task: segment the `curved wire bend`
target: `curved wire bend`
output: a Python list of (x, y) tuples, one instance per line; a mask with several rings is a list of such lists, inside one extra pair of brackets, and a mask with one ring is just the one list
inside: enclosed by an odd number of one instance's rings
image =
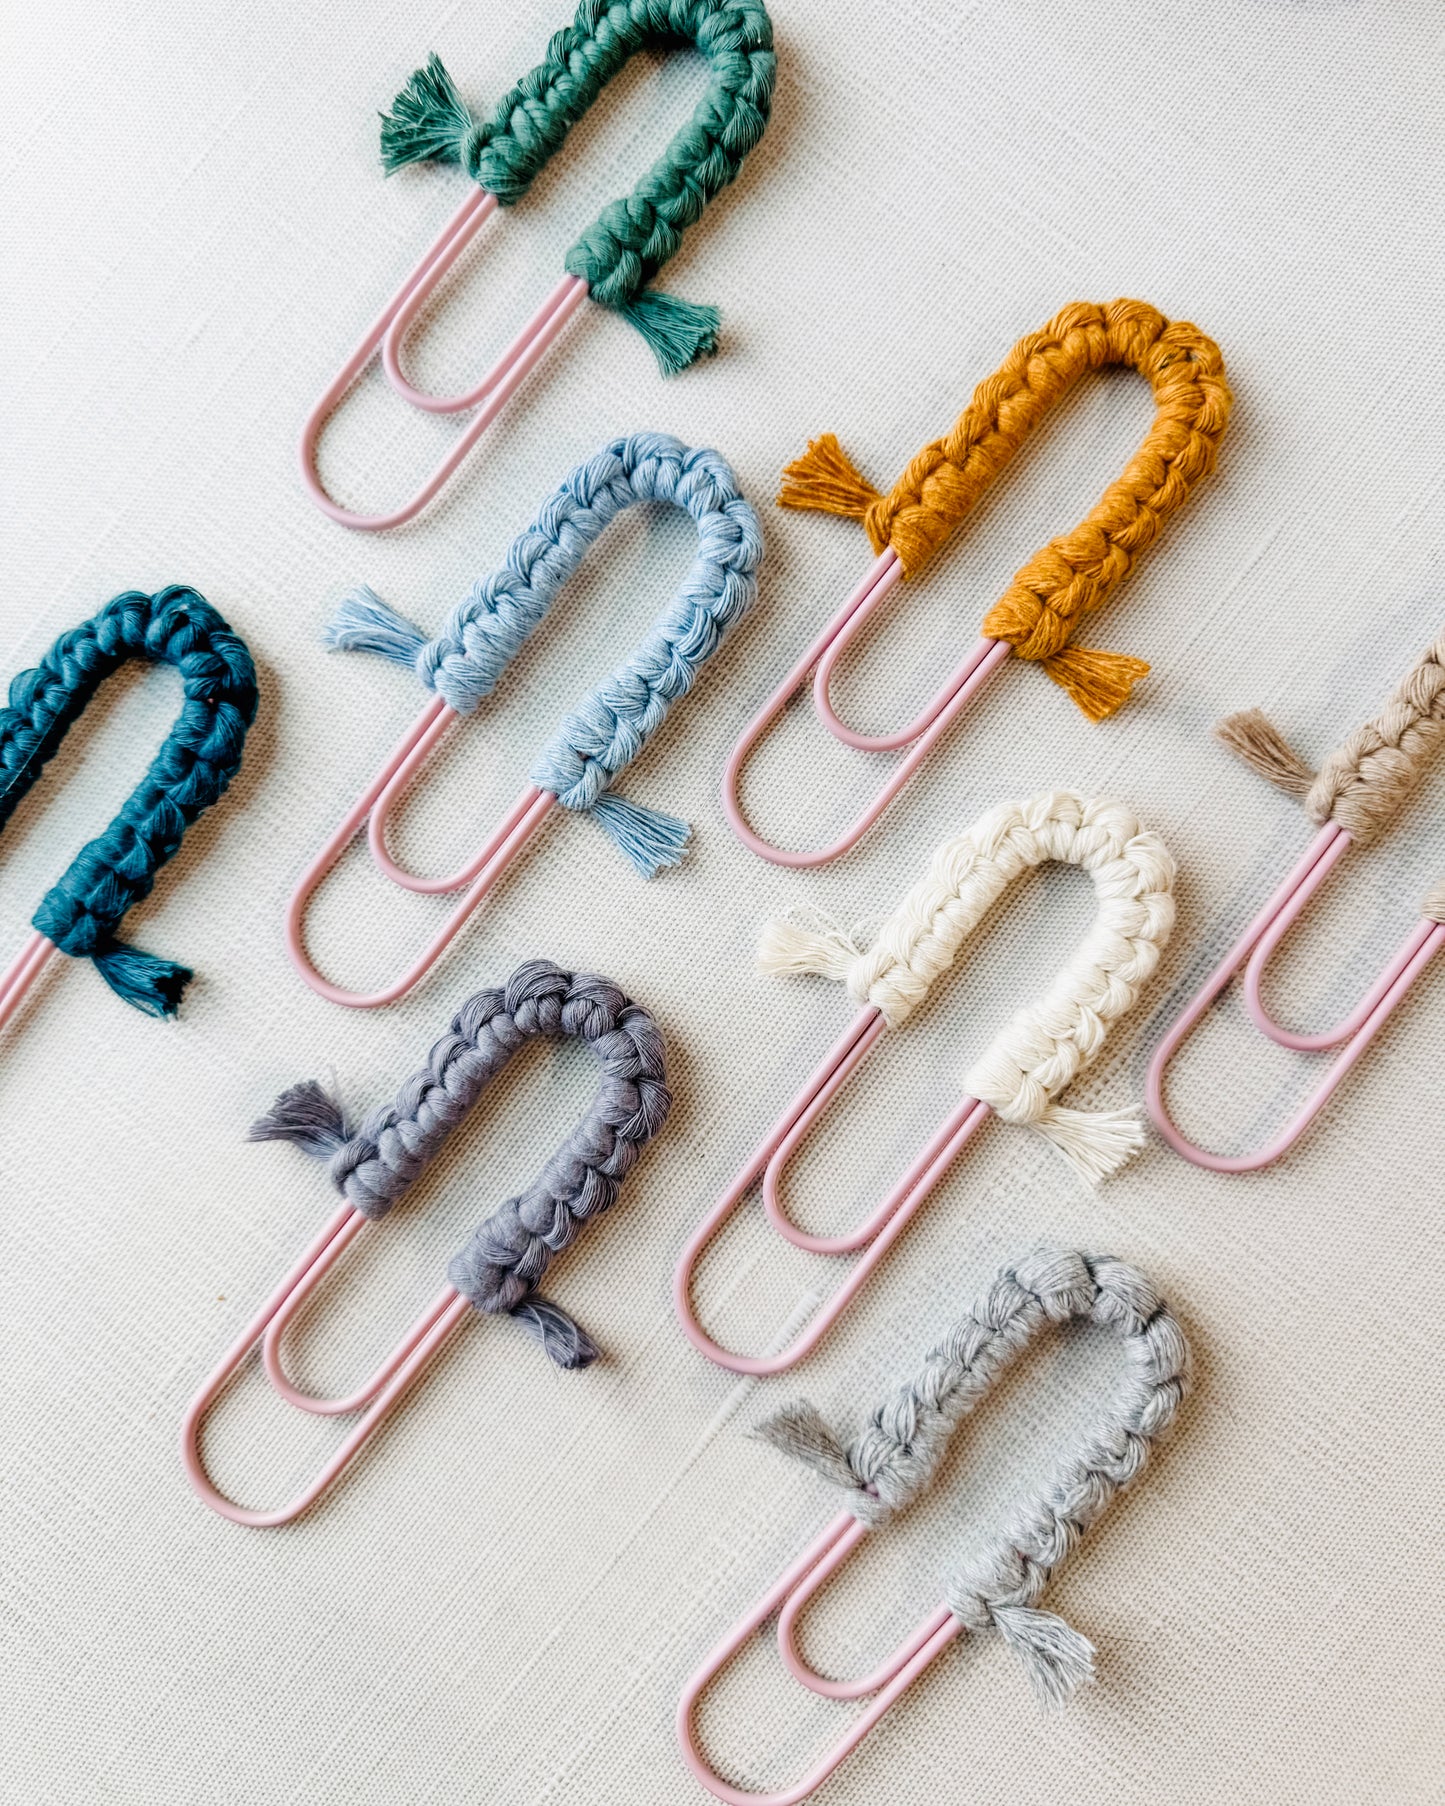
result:
[[(1265, 964), (1282, 937), (1352, 843), (1350, 835), (1331, 822), (1322, 828), (1300, 861), (1193, 998), (1156, 1049), (1146, 1075), (1146, 1104), (1155, 1126), (1171, 1148), (1193, 1164), (1219, 1173), (1236, 1174), (1260, 1170), (1281, 1158), (1300, 1139), (1407, 994), (1428, 963), (1445, 945), (1445, 924), (1423, 918), (1356, 1009), (1329, 1032), (1305, 1036), (1277, 1028), (1257, 1006), (1259, 981)], [(1171, 1118), (1165, 1099), (1166, 1070), (1174, 1055), (1241, 969), (1245, 969), (1253, 1019), (1266, 1035), (1284, 1047), (1305, 1051), (1324, 1051), (1348, 1043), (1296, 1116), (1264, 1148), (1238, 1155), (1222, 1155), (1203, 1148), (1186, 1138)]]

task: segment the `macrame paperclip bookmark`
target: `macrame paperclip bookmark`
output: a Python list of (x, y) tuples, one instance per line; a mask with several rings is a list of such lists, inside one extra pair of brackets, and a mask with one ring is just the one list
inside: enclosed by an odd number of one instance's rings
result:
[[(778, 866), (819, 867), (852, 848), (885, 810), (943, 735), (1011, 654), (1038, 663), (1094, 721), (1114, 713), (1149, 667), (1137, 659), (1070, 644), (1082, 618), (1105, 602), (1212, 468), (1232, 405), (1219, 348), (1191, 324), (1170, 321), (1144, 301), (1120, 300), (1106, 306), (1074, 303), (1016, 345), (999, 371), (981, 383), (951, 431), (916, 454), (888, 496), (881, 495), (855, 470), (832, 434), (811, 443), (806, 455), (785, 469), (779, 505), (850, 516), (863, 522), (877, 556), (856, 590), (799, 659), (736, 743), (724, 771), (723, 802), (730, 824), (747, 849)], [(1027, 563), (983, 621), (983, 636), (918, 718), (893, 734), (865, 735), (842, 723), (829, 699), (836, 664), (899, 582), (924, 568), (1049, 411), (1088, 373), (1111, 364), (1133, 368), (1148, 380), (1157, 406), (1155, 421), (1127, 468), (1080, 526), (1046, 546)], [(815, 709), (830, 735), (866, 753), (909, 750), (882, 790), (841, 838), (820, 850), (789, 851), (767, 843), (749, 826), (738, 797), (743, 767), (760, 738), (812, 673)]]
[[(920, 1675), (959, 1635), (996, 1629), (1020, 1660), (1039, 1699), (1058, 1706), (1093, 1675), (1094, 1647), (1060, 1618), (1038, 1606), (1054, 1570), (1120, 1492), (1144, 1470), (1153, 1442), (1173, 1420), (1188, 1385), (1189, 1349), (1182, 1328), (1144, 1276), (1118, 1259), (1046, 1249), (1005, 1270), (928, 1357), (921, 1371), (875, 1411), (868, 1426), (846, 1447), (812, 1406), (797, 1404), (761, 1425), (758, 1434), (844, 1492), (848, 1505), (710, 1656), (682, 1693), (676, 1726), (687, 1767), (710, 1793), (730, 1806), (796, 1806), (823, 1784)], [(888, 1521), (927, 1487), (943, 1461), (952, 1434), (1009, 1364), (1045, 1329), (1075, 1319), (1105, 1328), (1118, 1335), (1128, 1366), (1098, 1424), (1060, 1466), (1048, 1486), (1019, 1509), (993, 1550), (948, 1580), (942, 1606), (878, 1669), (859, 1681), (828, 1681), (806, 1666), (795, 1645), (798, 1615), (870, 1532)], [(699, 1699), (718, 1674), (774, 1614), (781, 1657), (792, 1676), (817, 1696), (845, 1701), (875, 1696), (841, 1739), (799, 1784), (777, 1792), (750, 1792), (721, 1780), (700, 1752), (693, 1721)]]
[[(587, 297), (619, 313), (647, 339), (665, 375), (716, 352), (720, 321), (716, 308), (691, 304), (649, 286), (713, 197), (734, 180), (768, 123), (775, 72), (771, 22), (759, 0), (581, 0), (573, 22), (552, 38), (545, 59), (505, 96), (485, 123), (473, 118), (436, 55), (413, 76), (382, 122), (382, 154), (387, 173), (416, 162), (460, 164), (476, 186), (378, 317), (319, 401), (303, 427), (299, 451), (302, 479), (315, 504), (340, 524), (363, 530), (383, 530), (411, 520), (438, 494)], [(694, 47), (709, 64), (709, 88), (664, 155), (626, 199), (611, 202), (566, 255), (564, 277), (483, 380), (462, 394), (440, 397), (417, 389), (401, 371), (401, 345), (420, 311), (494, 210), (516, 203), (606, 85), (637, 50), (661, 45)], [(368, 516), (346, 511), (328, 496), (316, 472), (316, 447), (323, 425), (379, 348), (389, 384), (413, 407), (439, 415), (478, 410), (424, 486), (408, 503), (388, 514)]]
[(151, 893), (159, 868), (178, 852), (185, 829), (223, 795), (241, 763), (245, 737), (257, 709), (256, 674), (247, 647), (213, 608), (189, 586), (171, 586), (153, 595), (127, 591), (56, 640), (39, 665), (14, 677), (0, 720), (0, 831), (107, 677), (130, 658), (177, 669), (185, 698), (179, 716), (143, 778), (103, 834), (84, 845), (33, 915), (33, 934), (0, 979), (0, 1028), (8, 1022), (56, 950), (91, 960), (111, 989), (132, 1006), (154, 1016), (174, 1016), (192, 971), (120, 942), (116, 934), (127, 911)]
[[(1442, 632), (1405, 676), (1380, 715), (1354, 732), (1314, 773), (1258, 709), (1227, 718), (1217, 729), (1218, 737), (1253, 769), (1302, 803), (1319, 831), (1302, 858), (1175, 1023), (1152, 1058), (1147, 1077), (1147, 1105), (1158, 1130), (1173, 1149), (1194, 1164), (1225, 1174), (1258, 1170), (1281, 1158), (1300, 1138), (1445, 943), (1445, 879), (1425, 899), (1421, 920), (1356, 1009), (1329, 1030), (1312, 1034), (1293, 1032), (1274, 1021), (1261, 995), (1265, 969), (1282, 940), (1352, 844), (1362, 843), (1385, 829), (1403, 805), (1445, 735), (1445, 636)], [(1178, 1049), (1242, 967), (1247, 1010), (1256, 1027), (1278, 1046), (1312, 1053), (1346, 1045), (1300, 1113), (1264, 1149), (1236, 1156), (1214, 1154), (1186, 1140), (1170, 1118), (1164, 1099), (1165, 1070)]]
[[(565, 971), (546, 959), (525, 962), (502, 986), (474, 993), (392, 1104), (376, 1109), (353, 1131), (338, 1105), (314, 1080), (293, 1087), (251, 1128), (251, 1140), (286, 1140), (327, 1165), (343, 1203), (202, 1387), (183, 1420), (182, 1455), (191, 1484), (205, 1503), (222, 1516), (248, 1527), (275, 1527), (297, 1518), (337, 1479), (470, 1311), (512, 1317), (563, 1370), (585, 1368), (599, 1353), (586, 1332), (536, 1290), (554, 1256), (570, 1245), (587, 1222), (612, 1207), (643, 1146), (662, 1128), (670, 1107), (661, 1034), (652, 1016), (604, 977)], [(301, 1392), (285, 1372), (280, 1348), (287, 1327), (346, 1248), (399, 1202), (521, 1045), (533, 1037), (581, 1039), (598, 1060), (599, 1085), (587, 1113), (530, 1186), (484, 1221), (448, 1267), (449, 1283), (368, 1382), (347, 1398), (323, 1399)], [(243, 1508), (221, 1494), (208, 1477), (199, 1452), (200, 1431), (209, 1408), (259, 1341), (270, 1385), (291, 1406), (321, 1417), (365, 1413), (312, 1484), (288, 1504), (272, 1511)]]
[[(618, 440), (572, 471), (509, 550), (503, 569), (476, 584), (433, 641), (363, 587), (344, 602), (328, 634), (333, 648), (370, 650), (412, 669), (434, 698), (300, 880), (288, 906), (285, 935), (293, 962), (308, 986), (328, 1000), (353, 1007), (378, 1007), (401, 997), (427, 972), (555, 805), (591, 816), (645, 878), (680, 861), (691, 832), (684, 822), (620, 798), (610, 786), (642, 749), (754, 598), (762, 545), (755, 512), (738, 492), (732, 471), (716, 452), (688, 448), (665, 435), (641, 434)], [(636, 502), (665, 502), (690, 514), (698, 529), (694, 564), (674, 599), (636, 652), (567, 716), (533, 768), (532, 779), (474, 860), (453, 875), (429, 879), (401, 870), (386, 849), (387, 815), (448, 727), (483, 703), (609, 521)], [(302, 926), (311, 895), (350, 842), (368, 822), (370, 853), (386, 877), (414, 893), (441, 894), (465, 888), (465, 894), (420, 959), (397, 982), (369, 996), (342, 990), (318, 974), (305, 951)]]
[[(1109, 1026), (1131, 1009), (1157, 964), (1174, 922), (1174, 864), (1164, 844), (1121, 803), (1057, 792), (998, 807), (963, 834), (937, 848), (926, 877), (906, 896), (865, 953), (837, 930), (816, 932), (777, 922), (765, 930), (760, 956), (766, 970), (815, 974), (843, 981), (863, 1009), (686, 1245), (675, 1274), (674, 1301), (681, 1326), (693, 1345), (717, 1364), (740, 1374), (763, 1376), (786, 1370), (805, 1357), (834, 1324), (962, 1149), (991, 1114), (1032, 1127), (1054, 1145), (1089, 1184), (1096, 1184), (1130, 1157), (1144, 1140), (1139, 1123), (1126, 1112), (1091, 1113), (1060, 1106), (1056, 1097), (1100, 1051)], [(1009, 885), (1026, 870), (1052, 860), (1081, 867), (1092, 876), (1099, 901), (1095, 924), (1042, 1001), (1016, 1014), (966, 1075), (967, 1094), (879, 1207), (852, 1233), (825, 1237), (801, 1231), (788, 1219), (779, 1194), (784, 1167), (830, 1102), (888, 1028), (900, 1027), (961, 953), (964, 943)], [(836, 1255), (865, 1250), (846, 1281), (780, 1353), (753, 1358), (724, 1349), (700, 1327), (692, 1302), (692, 1275), (704, 1249), (759, 1179), (767, 1219), (789, 1243), (807, 1252)]]

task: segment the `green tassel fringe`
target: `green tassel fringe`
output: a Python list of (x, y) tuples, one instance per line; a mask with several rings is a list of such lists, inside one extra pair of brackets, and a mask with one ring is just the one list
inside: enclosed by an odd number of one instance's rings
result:
[(721, 318), (718, 310), (712, 306), (693, 304), (661, 291), (646, 288), (619, 310), (650, 345), (664, 376), (676, 375), (702, 357), (716, 355)]
[(461, 159), (461, 141), (475, 124), (439, 57), (433, 52), (424, 68), (416, 71), (394, 101), (391, 113), (382, 115), (381, 150), (384, 169), (389, 174), (410, 164), (426, 161), (457, 164)]

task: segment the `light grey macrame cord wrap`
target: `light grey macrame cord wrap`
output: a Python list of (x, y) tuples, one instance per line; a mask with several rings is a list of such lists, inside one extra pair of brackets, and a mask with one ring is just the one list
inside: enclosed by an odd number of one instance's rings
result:
[(644, 1144), (661, 1128), (670, 1107), (661, 1036), (653, 1017), (608, 980), (593, 974), (569, 974), (545, 959), (520, 966), (503, 987), (484, 989), (466, 1000), (420, 1070), (407, 1081), (393, 1103), (374, 1110), (356, 1132), (349, 1128), (338, 1103), (312, 1080), (291, 1088), (250, 1131), (251, 1140), (283, 1139), (328, 1162), (332, 1181), (355, 1210), (378, 1220), (404, 1195), (524, 1042), (534, 1036), (579, 1038), (588, 1045), (600, 1065), (598, 1088), (586, 1113), (529, 1187), (486, 1218), (448, 1268), (448, 1279), (480, 1312), (515, 1316), (560, 1367), (585, 1367), (598, 1353), (590, 1338), (558, 1307), (535, 1291), (554, 1255), (569, 1245), (586, 1222), (610, 1208)]
[(1055, 1615), (1037, 1608), (1052, 1571), (1121, 1490), (1143, 1470), (1153, 1440), (1173, 1418), (1187, 1385), (1189, 1350), (1182, 1329), (1145, 1277), (1118, 1259), (1063, 1251), (1041, 1251), (1003, 1272), (926, 1359), (922, 1369), (877, 1409), (866, 1427), (845, 1446), (810, 1404), (792, 1405), (759, 1426), (755, 1432), (844, 1491), (849, 1511), (869, 1525), (879, 1524), (916, 1497), (940, 1466), (953, 1431), (1023, 1348), (1048, 1326), (1082, 1318), (1119, 1334), (1127, 1369), (1099, 1424), (1067, 1455), (1047, 1487), (1017, 1508), (995, 1550), (949, 1577), (944, 1598), (957, 1619), (972, 1632), (996, 1627), (1019, 1656), (1041, 1700), (1060, 1704), (1080, 1682), (1092, 1678), (1094, 1647)]

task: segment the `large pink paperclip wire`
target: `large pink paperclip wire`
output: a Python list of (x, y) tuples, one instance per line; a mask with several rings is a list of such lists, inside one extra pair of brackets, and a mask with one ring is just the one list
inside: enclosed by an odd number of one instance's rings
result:
[(18, 1009), (51, 957), (58, 949), (50, 939), (38, 931), (33, 931), (12, 963), (0, 977), (0, 1031), (4, 1028)]
[[(1183, 1012), (1157, 1049), (1148, 1068), (1146, 1095), (1149, 1113), (1168, 1146), (1194, 1164), (1223, 1174), (1256, 1171), (1276, 1161), (1301, 1138), (1445, 941), (1445, 925), (1428, 917), (1422, 919), (1355, 1010), (1330, 1030), (1308, 1035), (1282, 1028), (1266, 1012), (1260, 994), (1263, 972), (1277, 946), (1352, 843), (1349, 833), (1331, 821), (1323, 826), (1301, 860)], [(1298, 1051), (1323, 1051), (1348, 1043), (1302, 1109), (1278, 1136), (1258, 1151), (1235, 1156), (1215, 1154), (1189, 1141), (1173, 1123), (1164, 1100), (1164, 1074), (1175, 1053), (1240, 970), (1244, 969), (1246, 1004), (1253, 1022), (1276, 1044)]]
[[(588, 291), (586, 281), (569, 275), (563, 278), (481, 381), (471, 389), (450, 397), (431, 396), (409, 384), (400, 367), (400, 346), (419, 311), (498, 205), (497, 196), (475, 188), (400, 286), (316, 404), (303, 426), (299, 446), (301, 478), (314, 503), (333, 520), (357, 530), (380, 531), (409, 522), (437, 495), (552, 345)], [(410, 501), (387, 514), (365, 515), (346, 510), (332, 500), (321, 483), (316, 466), (317, 445), (323, 425), (378, 350), (390, 385), (412, 406), (435, 414), (479, 409), (427, 481)]]
[[(896, 553), (889, 547), (879, 555), (845, 604), (811, 643), (738, 740), (726, 763), (722, 788), (723, 807), (735, 835), (750, 851), (776, 865), (797, 869), (819, 867), (851, 849), (874, 824), (943, 735), (1010, 655), (1008, 643), (981, 637), (962, 664), (914, 721), (892, 734), (872, 736), (859, 733), (840, 721), (830, 701), (830, 687), (837, 661), (901, 579), (904, 570)], [(742, 768), (759, 739), (812, 675), (815, 709), (827, 730), (842, 743), (858, 750), (876, 752), (910, 749), (882, 790), (842, 837), (820, 850), (787, 851), (762, 840), (746, 821), (738, 797)]]
[[(859, 1683), (826, 1682), (803, 1665), (792, 1650), (792, 1625), (801, 1607), (856, 1547), (866, 1529), (850, 1512), (842, 1512), (720, 1644), (684, 1688), (675, 1722), (683, 1755), (691, 1772), (707, 1791), (730, 1806), (798, 1806), (829, 1778), (920, 1674), (963, 1633), (965, 1627), (945, 1605), (921, 1626), (880, 1669)], [(758, 1793), (736, 1788), (718, 1778), (699, 1751), (693, 1722), (700, 1695), (773, 1614), (779, 1614), (779, 1644), (791, 1672), (814, 1692), (839, 1701), (877, 1694), (834, 1746), (797, 1785), (778, 1792)]]
[[(372, 1008), (389, 1004), (404, 995), (430, 970), (557, 803), (554, 794), (528, 784), (474, 858), (458, 872), (442, 878), (422, 878), (399, 867), (387, 851), (384, 836), (390, 810), (436, 744), (458, 716), (439, 696), (424, 710), (302, 876), (292, 894), (285, 918), (286, 945), (293, 965), (311, 990), (331, 1002), (354, 1008)], [(445, 894), (467, 887), (463, 896), (420, 957), (391, 985), (370, 994), (354, 993), (333, 984), (318, 973), (304, 946), (304, 916), (314, 891), (362, 828), (369, 823), (369, 843), (375, 863), (390, 880), (420, 894)]]
[[(368, 1220), (346, 1203), (336, 1212), (214, 1370), (188, 1408), (181, 1431), (182, 1460), (193, 1489), (216, 1514), (246, 1527), (267, 1528), (288, 1524), (311, 1506), (351, 1463), (471, 1309), (470, 1303), (450, 1286), (433, 1302), (371, 1381), (346, 1400), (319, 1400), (299, 1392), (285, 1379), (271, 1355), (272, 1345), (300, 1304)], [(267, 1373), (287, 1402), (317, 1415), (349, 1414), (370, 1406), (312, 1483), (287, 1504), (270, 1510), (244, 1508), (222, 1494), (208, 1476), (198, 1448), (202, 1424), (212, 1405), (255, 1346), (265, 1339)], [(267, 1334), (275, 1326), (276, 1338)]]
[[(816, 1236), (799, 1229), (786, 1216), (778, 1189), (784, 1167), (826, 1106), (875, 1045), (886, 1027), (881, 1010), (864, 1008), (782, 1116), (712, 1211), (706, 1216), (683, 1250), (674, 1278), (674, 1302), (680, 1325), (693, 1345), (715, 1363), (738, 1374), (760, 1377), (786, 1371), (810, 1353), (842, 1314), (905, 1227), (944, 1176), (955, 1157), (993, 1111), (978, 1098), (964, 1097), (878, 1208), (855, 1231), (839, 1236)], [(809, 1252), (837, 1255), (867, 1248), (845, 1281), (790, 1344), (774, 1355), (750, 1357), (723, 1348), (700, 1327), (691, 1300), (692, 1274), (703, 1251), (758, 1178), (762, 1178), (764, 1208), (774, 1228), (792, 1245)]]

